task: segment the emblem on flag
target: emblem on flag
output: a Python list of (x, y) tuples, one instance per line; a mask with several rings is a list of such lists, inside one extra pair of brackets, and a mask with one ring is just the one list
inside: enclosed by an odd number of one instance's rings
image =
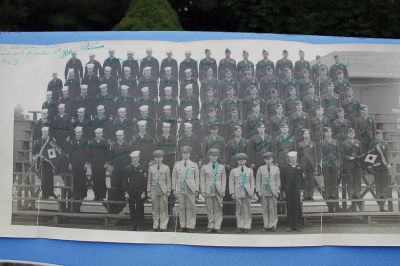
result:
[(51, 159), (53, 159), (57, 157), (56, 154), (56, 153), (55, 149), (52, 148), (47, 150), (48, 154), (48, 158)]
[(364, 160), (365, 164), (366, 163), (374, 164), (376, 160), (376, 159), (378, 156), (374, 154), (367, 154)]

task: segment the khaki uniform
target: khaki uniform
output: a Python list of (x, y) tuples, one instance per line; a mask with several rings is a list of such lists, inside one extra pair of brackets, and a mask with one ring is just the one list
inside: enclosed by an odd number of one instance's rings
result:
[(278, 194), (280, 190), (281, 183), (280, 180), (280, 172), (278, 167), (274, 165), (268, 166), (264, 165), (258, 168), (256, 176), (256, 192), (261, 194), (261, 201), (263, 220), (264, 224), (264, 228), (276, 228), (278, 221), (277, 202)]
[(200, 188), (201, 192), (205, 197), (206, 209), (208, 220), (208, 229), (214, 229), (219, 230), (223, 219), (222, 205), (222, 199), (224, 195), (226, 186), (226, 176), (225, 165), (216, 163), (213, 168), (213, 164), (211, 162), (207, 164), (202, 166), (200, 173)]
[(173, 169), (172, 176), (172, 188), (175, 192), (179, 202), (179, 219), (181, 228), (185, 228), (194, 229), (196, 222), (195, 197), (197, 191), (199, 191), (199, 170), (197, 164), (189, 160), (186, 162), (183, 160), (176, 163)]
[(255, 187), (255, 183), (253, 171), (252, 169), (245, 166), (239, 166), (231, 170), (229, 177), (229, 193), (233, 194), (236, 204), (236, 210), (237, 228), (251, 229), (252, 216), (251, 215), (251, 200), (254, 195)]
[(168, 212), (168, 195), (171, 191), (171, 185), (170, 170), (168, 166), (162, 163), (159, 165), (156, 164), (149, 167), (149, 173), (147, 187), (147, 192), (151, 195), (152, 207), (153, 225), (153, 229), (166, 229), (168, 224), (169, 219)]

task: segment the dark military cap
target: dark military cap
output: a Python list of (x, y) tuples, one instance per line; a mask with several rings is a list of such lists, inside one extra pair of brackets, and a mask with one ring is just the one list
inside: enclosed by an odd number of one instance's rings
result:
[(375, 131), (375, 135), (383, 134), (383, 131), (378, 129)]
[(241, 159), (247, 160), (248, 157), (247, 154), (243, 153), (240, 153), (236, 155), (236, 159), (239, 160), (243, 160)]
[(214, 124), (210, 126), (210, 130), (218, 130), (219, 129), (218, 125)]
[(184, 146), (180, 148), (181, 153), (190, 153), (192, 149), (192, 148), (188, 146)]
[(263, 122), (258, 122), (256, 126), (258, 128), (262, 126), (265, 126)]
[(285, 49), (281, 52), (283, 53), (287, 53), (289, 52)]
[(220, 150), (219, 149), (211, 148), (213, 149), (209, 149), (207, 153), (210, 155), (218, 156), (220, 152)]
[(341, 107), (338, 107), (340, 108), (337, 108), (337, 113), (345, 112), (343, 111), (345, 110)]
[(242, 54), (249, 53), (245, 50), (244, 49)]
[(339, 57), (336, 53), (334, 56), (334, 59), (340, 58)]
[(265, 53), (269, 53), (267, 50), (263, 49), (262, 51), (263, 55)]
[(264, 158), (265, 159), (273, 158), (273, 153), (271, 152), (264, 152), (262, 155)]
[(320, 59), (322, 57), (320, 55), (316, 55), (316, 59)]
[(164, 155), (164, 151), (160, 150), (156, 150), (153, 152), (153, 156), (156, 158), (163, 157)]
[(231, 50), (227, 48), (225, 49), (225, 53), (231, 52)]
[(238, 112), (238, 111), (237, 107), (234, 106), (230, 108), (230, 111), (233, 112)]
[(298, 99), (295, 103), (297, 107), (297, 105), (302, 105), (302, 102), (299, 100)]
[(349, 128), (347, 132), (348, 133), (355, 133), (355, 130), (353, 128)]
[(207, 52), (211, 52), (211, 50), (207, 48), (208, 49), (205, 49), (206, 54)]
[(337, 75), (342, 74), (343, 74), (343, 71), (342, 70), (338, 70), (336, 73)]

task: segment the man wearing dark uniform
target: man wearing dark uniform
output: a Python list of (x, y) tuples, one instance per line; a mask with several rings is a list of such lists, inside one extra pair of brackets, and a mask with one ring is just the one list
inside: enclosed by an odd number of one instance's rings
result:
[(303, 130), (306, 129), (310, 129), (310, 119), (309, 114), (303, 111), (303, 106), (301, 102), (302, 101), (297, 101), (296, 104), (296, 112), (295, 112), (290, 116), (290, 120), (289, 122), (291, 130), (292, 135), (295, 137), (297, 143), (303, 140)]
[(330, 67), (329, 71), (329, 75), (332, 80), (332, 81), (336, 81), (337, 77), (337, 73), (339, 69), (340, 70), (343, 72), (345, 80), (346, 79), (348, 79), (348, 71), (346, 65), (340, 62), (340, 58), (339, 55), (334, 55), (334, 59), (335, 63)]
[(282, 124), (287, 124), (289, 123), (289, 119), (288, 118), (283, 112), (283, 106), (280, 104), (279, 103), (276, 107), (276, 114), (269, 119), (268, 122), (268, 131), (271, 136), (272, 136), (273, 140), (281, 133), (280, 129)]
[(123, 130), (124, 134), (124, 135), (128, 141), (133, 135), (133, 121), (127, 118), (126, 115), (126, 108), (121, 107), (121, 108), (118, 109), (118, 115), (113, 121), (113, 131), (114, 133), (119, 130)]
[(270, 60), (268, 59), (269, 53), (269, 52), (264, 49), (262, 52), (263, 59), (257, 62), (256, 67), (256, 76), (259, 81), (261, 81), (266, 74), (267, 72), (267, 67), (270, 67), (273, 71), (274, 67), (274, 63)]
[(313, 83), (313, 82), (309, 76), (309, 71), (305, 69), (300, 73), (302, 73), (301, 77), (298, 78), (297, 87), (299, 97), (303, 100), (309, 92), (309, 88), (314, 86)]
[(93, 137), (93, 132), (92, 125), (90, 117), (85, 115), (85, 108), (81, 107), (77, 109), (76, 116), (72, 117), (72, 121), (71, 119), (72, 124), (72, 128), (74, 129), (77, 127), (81, 127), (83, 130), (83, 137), (85, 140), (90, 139)]
[(272, 137), (265, 132), (265, 125), (261, 122), (257, 124), (257, 134), (252, 136), (250, 142), (250, 160), (251, 168), (254, 170), (255, 174), (257, 170), (264, 162), (262, 154), (266, 152), (270, 152), (273, 151), (273, 142)]
[(199, 87), (197, 79), (194, 79), (192, 75), (192, 70), (189, 68), (184, 71), (185, 75), (183, 79), (180, 80), (180, 97), (181, 99), (184, 95), (184, 87), (185, 89), (189, 86), (191, 86), (193, 94), (197, 97), (200, 95)]
[(67, 77), (69, 69), (73, 69), (74, 70), (75, 80), (79, 81), (79, 80), (83, 78), (83, 67), (80, 59), (77, 58), (77, 52), (74, 50), (72, 50), (71, 53), (71, 57), (67, 62), (66, 64), (64, 74), (66, 80), (67, 78)]
[(304, 105), (304, 111), (308, 113), (311, 118), (315, 116), (316, 114), (316, 110), (320, 107), (321, 103), (321, 98), (317, 95), (315, 95), (315, 88), (312, 86), (311, 85), (308, 89), (308, 94), (304, 97), (302, 101)]
[(199, 80), (201, 81), (205, 79), (207, 75), (206, 72), (210, 69), (212, 69), (212, 73), (214, 78), (216, 79), (217, 77), (217, 63), (215, 59), (213, 58), (211, 58), (211, 50), (209, 49), (205, 49), (205, 58), (201, 60), (200, 59), (199, 68)]
[(297, 146), (297, 152), (300, 166), (304, 174), (304, 189), (303, 200), (314, 200), (313, 196), (314, 192), (315, 180), (314, 171), (315, 173), (315, 168), (318, 164), (318, 158), (317, 147), (315, 142), (311, 141), (311, 137), (309, 129), (303, 129), (303, 139)]
[(125, 66), (122, 70), (123, 70), (123, 74), (121, 78), (120, 85), (120, 87), (125, 86), (129, 87), (128, 88), (128, 94), (132, 97), (136, 97), (138, 96), (137, 83), (136, 77), (131, 74), (132, 72), (131, 68), (129, 66)]
[(198, 66), (197, 61), (191, 58), (191, 51), (185, 51), (185, 59), (180, 63), (179, 68), (179, 79), (180, 81), (184, 79), (185, 79), (185, 73), (186, 69), (191, 69), (192, 77), (194, 80), (198, 80)]
[(76, 109), (80, 108), (84, 108), (85, 110), (85, 116), (89, 117), (90, 118), (95, 112), (94, 110), (95, 98), (89, 95), (88, 92), (88, 85), (83, 84), (82, 86), (81, 84), (81, 91), (80, 95), (77, 96), (75, 100), (74, 107)]
[(230, 51), (227, 47), (225, 50), (225, 58), (221, 59), (218, 65), (218, 80), (222, 80), (226, 78), (226, 74), (228, 70), (231, 72), (233, 78), (237, 77), (236, 76), (236, 61), (230, 57), (231, 55), (231, 49)]
[(186, 108), (190, 107), (193, 114), (196, 118), (199, 114), (199, 108), (200, 110), (198, 96), (194, 95), (193, 93), (193, 89), (191, 84), (188, 84), (185, 89), (186, 89), (186, 92), (181, 99), (179, 107), (179, 115), (180, 117), (184, 117), (185, 115)]
[(226, 120), (224, 128), (224, 137), (225, 139), (229, 139), (233, 137), (234, 135), (234, 130), (235, 126), (241, 126), (243, 130), (243, 128), (244, 124), (242, 120), (239, 115), (238, 109), (236, 107), (232, 107), (230, 110), (230, 118)]
[[(283, 100), (290, 96), (290, 90), (292, 87), (296, 88), (297, 86), (297, 80), (293, 78), (292, 74), (292, 70), (289, 68), (287, 68), (283, 71), (285, 71), (285, 75), (284, 76), (281, 80), (279, 85), (280, 93), (280, 94)], [(297, 88), (296, 90), (296, 95), (297, 93)]]
[(219, 90), (219, 83), (215, 76), (214, 78), (214, 73), (212, 69), (210, 67), (206, 72), (206, 76), (202, 81), (201, 79), (200, 96), (201, 97), (200, 99), (202, 100), (206, 98), (206, 93), (210, 87), (214, 92), (215, 97), (218, 99), (218, 100), (222, 98), (221, 94), (223, 93)]
[(285, 76), (286, 67), (292, 71), (293, 71), (293, 64), (292, 62), (288, 57), (289, 54), (287, 50), (283, 50), (282, 53), (282, 58), (277, 61), (276, 64), (276, 74), (279, 79), (283, 79)]
[(52, 93), (53, 101), (57, 103), (59, 99), (62, 95), (62, 91), (63, 85), (62, 80), (58, 78), (58, 75), (56, 71), (53, 71), (52, 75), (52, 79), (48, 82), (47, 89), (47, 91), (51, 91)]
[(273, 71), (273, 67), (269, 66), (266, 66), (265, 71), (265, 75), (263, 75), (263, 77), (260, 81), (260, 96), (266, 101), (268, 101), (272, 96), (272, 89), (278, 90), (279, 80), (274, 76)]
[(96, 105), (98, 106), (100, 105), (104, 106), (105, 110), (105, 114), (108, 118), (112, 118), (116, 116), (114, 110), (114, 98), (108, 93), (108, 89), (107, 84), (101, 84), (100, 87), (100, 93), (96, 98)]
[(242, 134), (243, 132), (241, 126), (235, 126), (234, 132), (234, 136), (227, 142), (226, 152), (227, 158), (226, 163), (227, 161), (227, 167), (228, 169), (232, 169), (236, 167), (237, 165), (237, 157), (236, 159), (237, 154), (242, 153), (251, 154), (249, 148), (250, 150), (249, 142), (247, 139), (243, 138)]
[[(109, 57), (105, 59), (104, 63), (103, 64), (103, 70), (107, 66), (111, 67), (111, 76), (115, 79), (117, 79), (121, 77), (122, 73), (121, 68), (121, 64), (119, 58), (116, 58), (115, 55), (115, 49), (109, 49)], [(109, 88), (110, 90), (110, 87)], [(110, 92), (111, 94), (111, 91)]]
[(249, 59), (249, 54), (248, 52), (244, 50), (242, 54), (243, 58), (243, 60), (239, 62), (238, 63), (236, 69), (236, 78), (237, 80), (241, 80), (244, 75), (246, 70), (250, 69), (251, 71), (251, 75), (254, 75), (254, 64)]
[(99, 88), (100, 82), (99, 78), (95, 74), (94, 69), (94, 65), (92, 64), (87, 64), (86, 67), (87, 71), (85, 73), (84, 77), (82, 81), (82, 84), (84, 84), (88, 86), (88, 94), (92, 97), (96, 97), (99, 92)]
[(164, 75), (163, 76), (160, 80), (159, 91), (159, 96), (160, 98), (165, 97), (166, 91), (165, 93), (165, 88), (169, 87), (170, 88), (172, 92), (171, 96), (175, 98), (179, 97), (178, 96), (178, 80), (172, 76), (172, 67), (165, 67), (163, 70)]
[(320, 73), (321, 66), (322, 67), (328, 70), (328, 67), (324, 64), (321, 63), (321, 59), (320, 55), (316, 55), (316, 63), (312, 66), (311, 73), (311, 77), (314, 81), (319, 77)]
[(250, 87), (254, 86), (257, 88), (259, 87), (259, 83), (257, 79), (253, 74), (252, 72), (252, 68), (248, 68), (244, 70), (244, 74), (240, 80), (239, 92), (238, 96), (242, 99), (250, 95)]
[(140, 164), (144, 167), (147, 168), (152, 158), (152, 154), (154, 150), (155, 144), (155, 138), (148, 133), (147, 130), (146, 126), (147, 122), (143, 120), (137, 122), (138, 126), (138, 132), (131, 138), (130, 145), (132, 148), (132, 150), (137, 150), (141, 152), (140, 160)]
[(331, 125), (332, 133), (332, 137), (340, 144), (346, 139), (349, 128), (351, 128), (351, 124), (350, 121), (344, 118), (344, 112), (343, 108), (339, 107), (338, 110), (338, 119), (334, 120)]
[(93, 72), (95, 76), (99, 78), (100, 77), (104, 74), (103, 73), (102, 67), (100, 62), (95, 59), (95, 55), (92, 51), (89, 55), (89, 61), (86, 63), (85, 68), (85, 75), (87, 74), (88, 68), (87, 66), (91, 64), (93, 65)]
[(191, 123), (183, 123), (184, 131), (180, 134), (179, 135), (178, 148), (181, 149), (182, 147), (187, 146), (191, 148), (192, 152), (191, 153), (190, 158), (193, 162), (200, 163), (198, 162), (202, 160), (201, 152), (201, 143), (200, 136), (197, 135), (192, 132), (193, 127)]
[(103, 105), (100, 105), (96, 107), (97, 112), (95, 116), (93, 118), (91, 123), (94, 129), (102, 129), (102, 138), (103, 138), (108, 142), (112, 139), (114, 132), (112, 132), (112, 123), (110, 119), (105, 114), (105, 109)]
[(344, 74), (342, 70), (338, 70), (337, 73), (337, 78), (334, 82), (335, 89), (335, 93), (339, 94), (342, 100), (345, 96), (345, 94), (349, 87), (350, 88), (351, 86), (350, 81), (344, 78)]
[(373, 118), (373, 117), (368, 114), (368, 107), (365, 105), (361, 105), (361, 113), (360, 117), (356, 119), (355, 124), (355, 129), (357, 138), (361, 143), (362, 149), (365, 153), (369, 150), (369, 146), (372, 141), (374, 140), (375, 126), (375, 122)]
[(163, 123), (167, 123), (171, 124), (171, 135), (175, 136), (177, 135), (178, 121), (176, 116), (172, 115), (171, 105), (164, 105), (162, 115), (161, 113), (157, 122), (157, 135), (160, 135), (162, 132), (162, 125)]
[(66, 86), (62, 88), (62, 94), (58, 101), (59, 104), (64, 104), (65, 106), (65, 112), (71, 115), (73, 114), (74, 110), (73, 100), (69, 95), (69, 90), (67, 86)]
[(73, 68), (71, 68), (70, 70), (69, 68), (67, 75), (68, 75), (65, 81), (64, 86), (67, 86), (69, 90), (69, 95), (74, 99), (79, 95), (80, 89), (80, 80), (75, 78), (75, 73)]
[(261, 113), (260, 108), (261, 108), (259, 102), (258, 104), (257, 102), (253, 104), (253, 112), (247, 116), (246, 123), (246, 127), (245, 131), (246, 135), (244, 135), (248, 138), (250, 138), (254, 135), (257, 134), (257, 126), (260, 122), (264, 124), (267, 122), (267, 119), (265, 115)]
[(266, 103), (266, 114), (269, 118), (275, 115), (276, 115), (276, 109), (278, 105), (282, 105), (284, 108), (284, 101), (280, 98), (279, 97), (278, 91), (275, 89), (271, 89), (271, 97)]
[(125, 108), (127, 113), (127, 118), (131, 120), (134, 116), (134, 98), (130, 95), (128, 93), (129, 87), (126, 85), (122, 85), (120, 88), (120, 95), (115, 98), (114, 101), (114, 113), (117, 113), (119, 108)]
[(59, 148), (65, 149), (68, 136), (72, 137), (72, 127), (71, 118), (70, 114), (65, 113), (65, 104), (59, 104), (58, 109), (58, 114), (55, 116), (53, 124), (54, 134), (54, 139), (55, 137), (57, 144), (61, 147)]
[(143, 70), (143, 75), (139, 80), (137, 90), (138, 94), (143, 87), (147, 87), (150, 93), (150, 97), (155, 98), (157, 97), (158, 93), (158, 85), (157, 81), (152, 75), (153, 69), (150, 67), (145, 67)]
[(171, 115), (176, 116), (178, 116), (178, 100), (177, 98), (172, 96), (172, 88), (170, 87), (165, 87), (163, 91), (164, 91), (164, 96), (160, 98), (158, 105), (158, 111), (157, 113), (158, 117), (162, 116), (163, 112), (165, 106), (170, 106), (171, 111)]
[(303, 76), (303, 71), (306, 70), (309, 74), (311, 71), (311, 67), (310, 63), (306, 60), (304, 59), (305, 55), (304, 51), (300, 50), (299, 53), (300, 60), (299, 58), (299, 60), (295, 62), (294, 69), (294, 77), (297, 79), (301, 79)]
[(48, 118), (50, 121), (54, 121), (54, 118), (57, 112), (57, 109), (56, 102), (53, 101), (53, 95), (52, 91), (47, 91), (46, 94), (46, 100), (42, 105), (42, 109), (47, 109), (48, 111)]
[(146, 67), (150, 67), (151, 69), (151, 77), (155, 79), (157, 81), (160, 75), (159, 76), (160, 65), (159, 67), (159, 62), (156, 58), (152, 56), (153, 52), (152, 48), (147, 48), (146, 51), (146, 57), (144, 57), (140, 63), (140, 74), (141, 74), (145, 73), (143, 72)]
[[(220, 157), (221, 162), (225, 162), (226, 157), (225, 150), (225, 141), (223, 137), (219, 135), (218, 129), (219, 129), (217, 125), (213, 125), (215, 126), (210, 127), (210, 133), (206, 136), (205, 136), (203, 140), (202, 150), (202, 157), (207, 159), (206, 155), (207, 155), (209, 150), (212, 149), (217, 149), (221, 151), (222, 153)], [(208, 161), (203, 162), (208, 164)]]
[(139, 65), (137, 60), (135, 58), (134, 60), (134, 55), (133, 51), (128, 51), (127, 54), (127, 59), (123, 61), (122, 66), (123, 70), (125, 67), (129, 67), (131, 71), (130, 72), (130, 73), (133, 78), (133, 79), (138, 80), (142, 75), (139, 70)]
[[(183, 118), (181, 120), (181, 124), (184, 123), (191, 123), (193, 127), (193, 133), (200, 137), (202, 137), (201, 134), (201, 122), (199, 118), (193, 114), (193, 111), (192, 106), (187, 106), (186, 108), (185, 106)], [(180, 126), (179, 131), (180, 136), (183, 132), (184, 131), (182, 126)]]
[(164, 78), (166, 74), (165, 71), (167, 68), (170, 69), (171, 73), (171, 77), (175, 80), (178, 80), (178, 66), (177, 61), (171, 56), (173, 55), (172, 50), (167, 50), (166, 53), (167, 57), (162, 60), (160, 67), (160, 79)]
[(224, 77), (221, 81), (220, 79), (219, 86), (220, 96), (223, 98), (227, 96), (227, 90), (230, 86), (231, 87), (234, 89), (235, 93), (235, 95), (239, 96), (239, 84), (232, 76), (234, 72), (232, 71), (234, 70), (227, 69), (225, 73), (225, 79)]
[(100, 81), (102, 85), (103, 84), (106, 84), (107, 86), (108, 93), (114, 98), (115, 97), (118, 95), (118, 81), (116, 77), (112, 76), (112, 68), (109, 66), (105, 66), (104, 69), (104, 74)]
[(102, 201), (105, 199), (107, 191), (106, 184), (106, 164), (109, 159), (110, 146), (107, 140), (103, 138), (104, 128), (97, 128), (94, 130), (95, 134), (95, 138), (90, 141), (88, 146), (89, 150), (89, 160), (91, 164), (92, 174), (91, 180), (93, 184), (94, 200), (97, 201)]
[(154, 119), (156, 118), (157, 110), (157, 97), (154, 98), (150, 96), (149, 88), (147, 87), (142, 87), (141, 90), (141, 95), (136, 101), (136, 105), (138, 108), (136, 111), (136, 115), (140, 115), (140, 110), (139, 110), (141, 106), (148, 106), (149, 110), (149, 116)]

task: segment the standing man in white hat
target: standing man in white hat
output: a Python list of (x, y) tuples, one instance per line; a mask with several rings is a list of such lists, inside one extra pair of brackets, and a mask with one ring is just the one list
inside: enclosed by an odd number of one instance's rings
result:
[(109, 48), (109, 57), (105, 59), (104, 63), (103, 64), (103, 69), (107, 66), (111, 67), (112, 70), (110, 75), (117, 79), (121, 77), (122, 73), (121, 68), (121, 64), (119, 58), (116, 58), (115, 55), (115, 49), (111, 48), (110, 50)]
[(151, 76), (156, 80), (158, 80), (159, 76), (159, 71), (160, 67), (159, 62), (156, 58), (151, 55), (153, 55), (153, 51), (152, 48), (147, 48), (146, 51), (146, 57), (144, 57), (140, 63), (140, 73), (143, 73), (143, 70), (147, 67), (151, 67), (152, 71)]
[(177, 62), (172, 56), (173, 54), (171, 49), (168, 49), (166, 52), (167, 57), (162, 60), (160, 68), (160, 78), (166, 77), (165, 76), (165, 71), (167, 67), (169, 67), (171, 71), (171, 75), (176, 81), (178, 78), (178, 66)]

